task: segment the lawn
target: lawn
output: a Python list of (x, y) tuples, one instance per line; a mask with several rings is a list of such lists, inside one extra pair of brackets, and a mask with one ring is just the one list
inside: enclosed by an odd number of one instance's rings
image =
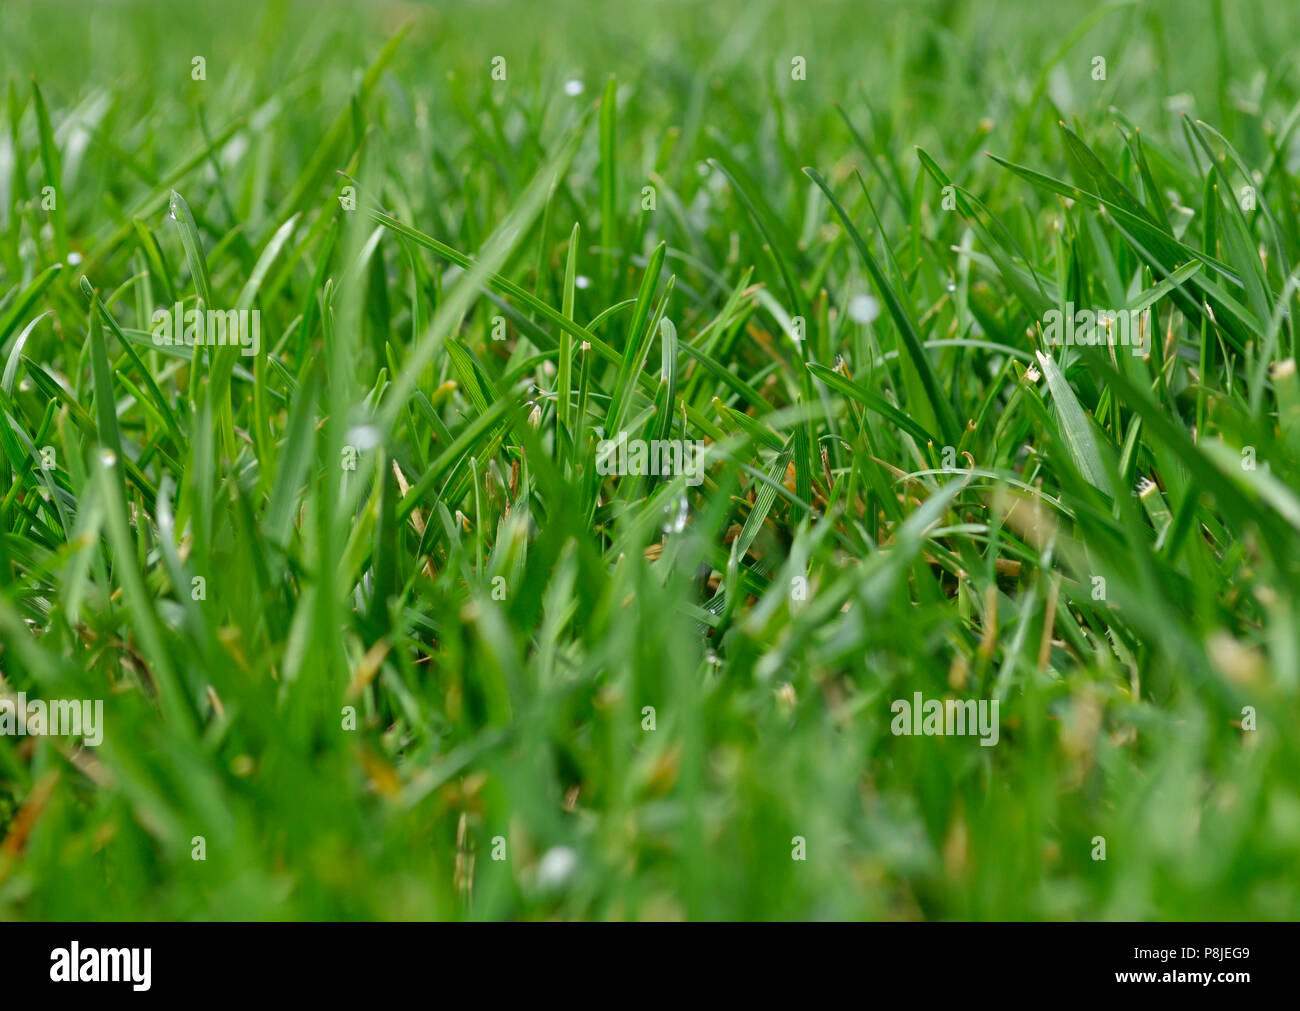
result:
[(797, 2), (92, 4), (9, 1), (0, 6), (0, 867), (0, 919), (1257, 920), (1300, 919), (1300, 422), (1294, 316), (1300, 279), (1300, 6), (1275, 2)]

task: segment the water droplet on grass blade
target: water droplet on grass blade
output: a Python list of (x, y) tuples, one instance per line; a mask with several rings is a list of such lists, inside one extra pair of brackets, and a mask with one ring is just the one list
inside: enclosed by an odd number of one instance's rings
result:
[(848, 316), (857, 323), (871, 323), (879, 316), (879, 303), (873, 296), (860, 294), (852, 297), (848, 304)]
[(549, 889), (561, 886), (569, 879), (577, 868), (578, 860), (577, 854), (571, 847), (558, 846), (550, 849), (544, 854), (537, 867), (537, 880), (539, 885)]
[(685, 494), (680, 494), (664, 508), (664, 518), (661, 529), (665, 533), (679, 533), (684, 529), (689, 515), (689, 503)]
[(347, 434), (348, 443), (356, 447), (359, 451), (364, 452), (374, 448), (382, 442), (382, 434), (376, 426), (367, 424), (352, 427)]

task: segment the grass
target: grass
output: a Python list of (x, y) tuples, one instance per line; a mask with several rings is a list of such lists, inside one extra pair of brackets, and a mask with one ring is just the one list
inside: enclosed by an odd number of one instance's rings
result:
[[(0, 9), (0, 411), (0, 690), (35, 698), (104, 700), (104, 741), (0, 736), (0, 917), (22, 919), (803, 919), (1293, 919), (1300, 914), (1300, 393), (1292, 312), (1300, 276), (1300, 74), (1286, 45), (1300, 26), (1292, 4), (1061, 4), (626, 4), (626, 14), (574, 4), (296, 5), (5, 4)], [(151, 319), (175, 304), (260, 312), (262, 352), (154, 345)], [(891, 734), (892, 702), (915, 695), (999, 701), (999, 741)], [(598, 474), (601, 434), (706, 442), (704, 479)], [(1069, 306), (1151, 310), (1139, 352), (1045, 344), (1049, 312)]]

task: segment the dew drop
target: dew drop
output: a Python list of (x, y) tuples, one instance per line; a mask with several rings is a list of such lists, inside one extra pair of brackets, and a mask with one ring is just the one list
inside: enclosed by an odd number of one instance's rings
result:
[(860, 294), (852, 297), (849, 301), (847, 310), (850, 318), (859, 323), (871, 323), (879, 316), (879, 303), (875, 298), (869, 295)]
[(358, 451), (364, 452), (372, 449), (381, 444), (382, 438), (380, 430), (374, 425), (365, 424), (356, 426), (349, 430), (347, 437), (348, 444), (354, 446)]
[(664, 520), (661, 528), (664, 533), (679, 533), (685, 528), (689, 513), (689, 503), (684, 493), (679, 495), (664, 508)]
[(538, 883), (545, 888), (554, 888), (564, 884), (572, 875), (578, 866), (578, 856), (571, 847), (557, 846), (548, 850), (539, 861), (537, 872)]

